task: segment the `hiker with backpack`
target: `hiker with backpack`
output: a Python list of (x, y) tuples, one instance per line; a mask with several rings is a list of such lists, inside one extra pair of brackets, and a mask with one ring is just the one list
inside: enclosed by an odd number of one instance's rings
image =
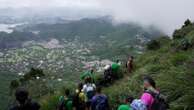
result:
[(12, 105), (14, 106), (9, 109), (12, 110), (38, 110), (40, 109), (40, 105), (36, 102), (32, 101), (29, 97), (29, 92), (24, 88), (18, 88), (15, 93), (16, 100), (16, 104)]
[(133, 110), (167, 110), (169, 108), (168, 104), (165, 99), (165, 98), (156, 88), (156, 84), (155, 82), (151, 77), (147, 76), (145, 78), (144, 76), (143, 85), (144, 89), (140, 99), (135, 99), (131, 104), (131, 108), (132, 106)]
[(73, 104), (72, 97), (70, 95), (70, 90), (68, 89), (65, 90), (65, 95), (64, 96), (60, 96), (59, 101), (59, 105), (58, 110), (73, 110)]
[(168, 109), (168, 105), (165, 99), (166, 99), (156, 88), (156, 84), (154, 80), (151, 77), (147, 76), (146, 77), (145, 76), (143, 81), (144, 88), (144, 92), (141, 97), (141, 101), (146, 105), (148, 110), (166, 110)]
[(112, 71), (113, 80), (114, 79), (118, 79), (119, 77), (119, 71), (121, 64), (119, 60), (116, 61), (116, 62), (111, 65)]
[(112, 76), (113, 78), (112, 74), (112, 70), (111, 65), (106, 65), (104, 68), (104, 78), (105, 84), (111, 84), (111, 83), (113, 80)]
[(80, 79), (85, 81), (87, 78), (91, 78), (92, 82), (94, 83), (95, 82), (94, 79), (94, 70), (92, 69), (88, 71), (87, 71), (82, 74), (81, 73)]
[(78, 89), (77, 87), (76, 92), (73, 99), (73, 104), (74, 110), (85, 110), (86, 108), (86, 104), (87, 98), (85, 94), (82, 89), (83, 88), (83, 84), (81, 83), (78, 84)]
[(134, 99), (134, 98), (130, 96), (126, 98), (123, 104), (118, 107), (118, 110), (133, 110), (130, 105)]
[(101, 93), (101, 87), (97, 87), (96, 89), (96, 93), (94, 97), (92, 98), (91, 105), (91, 110), (109, 110), (109, 105), (107, 96)]
[(83, 90), (86, 95), (87, 99), (86, 105), (89, 110), (90, 107), (92, 98), (95, 94), (96, 86), (92, 81), (92, 80), (90, 77), (85, 80), (85, 84), (83, 86)]

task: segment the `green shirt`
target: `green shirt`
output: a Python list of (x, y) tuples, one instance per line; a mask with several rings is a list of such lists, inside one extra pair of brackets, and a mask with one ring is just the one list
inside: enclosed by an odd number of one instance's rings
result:
[(80, 77), (81, 80), (83, 80), (87, 77), (91, 77), (93, 79), (94, 78), (93, 73), (92, 73), (88, 71), (86, 72), (84, 72)]
[(118, 109), (119, 110), (132, 110), (132, 109), (129, 105), (123, 104), (124, 105), (120, 105)]
[(120, 67), (120, 65), (116, 63), (113, 63), (111, 67), (112, 67), (113, 72), (118, 72), (118, 71)]
[(72, 100), (69, 99), (71, 98), (65, 98), (64, 96), (60, 96), (59, 101), (62, 102), (64, 101), (64, 105), (65, 103), (64, 107), (68, 110), (73, 110), (73, 104)]
[(69, 101), (66, 102), (66, 106), (65, 104), (67, 110), (73, 110), (73, 102), (69, 100)]

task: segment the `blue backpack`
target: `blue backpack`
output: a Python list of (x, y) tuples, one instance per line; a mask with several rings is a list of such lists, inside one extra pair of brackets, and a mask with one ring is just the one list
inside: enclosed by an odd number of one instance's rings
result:
[(136, 99), (134, 100), (133, 101), (130, 105), (133, 109), (134, 110), (148, 110), (147, 107), (141, 100)]
[(95, 110), (107, 110), (108, 108), (108, 104), (107, 97), (103, 95), (98, 95), (100, 96), (96, 96), (96, 103)]

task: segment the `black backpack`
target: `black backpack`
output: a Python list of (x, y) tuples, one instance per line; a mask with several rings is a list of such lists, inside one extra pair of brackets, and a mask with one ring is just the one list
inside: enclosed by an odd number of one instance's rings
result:
[(151, 92), (145, 92), (151, 94), (154, 99), (154, 101), (150, 108), (152, 109), (150, 110), (168, 110), (169, 109), (169, 105), (164, 98), (161, 97), (160, 93), (158, 94)]

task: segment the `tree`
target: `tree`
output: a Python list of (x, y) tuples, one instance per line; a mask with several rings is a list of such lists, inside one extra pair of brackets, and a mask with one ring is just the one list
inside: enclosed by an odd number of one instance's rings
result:
[(35, 78), (40, 77), (46, 76), (45, 75), (42, 69), (31, 68), (31, 70), (27, 73), (24, 75), (24, 79), (25, 81), (33, 79), (37, 79)]
[(17, 80), (12, 80), (10, 84), (10, 88), (9, 86), (10, 90), (10, 96), (12, 94), (14, 90), (20, 86), (20, 82)]
[(147, 49), (150, 50), (156, 50), (160, 48), (160, 43), (156, 40), (151, 40), (151, 41), (147, 43)]
[(193, 24), (192, 23), (188, 18), (184, 23), (184, 26), (182, 27), (185, 27)]
[(17, 89), (15, 88), (19, 87), (19, 81), (17, 80), (12, 80), (10, 84), (10, 88), (13, 89)]

